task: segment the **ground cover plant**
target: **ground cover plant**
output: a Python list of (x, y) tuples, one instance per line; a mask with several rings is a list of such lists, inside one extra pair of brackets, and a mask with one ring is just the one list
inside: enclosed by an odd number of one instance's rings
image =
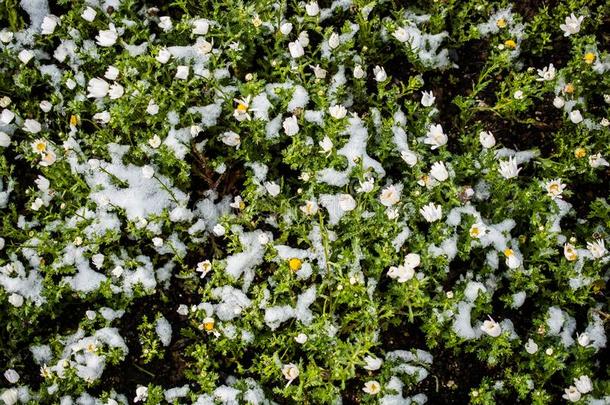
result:
[(184, 0), (162, 1), (110, 0), (0, 0), (0, 403), (12, 404), (375, 404), (610, 403), (609, 353), (607, 348), (610, 221), (610, 2), (592, 0), (522, 1), (442, 0), (433, 1), (365, 0), (304, 1), (268, 0)]

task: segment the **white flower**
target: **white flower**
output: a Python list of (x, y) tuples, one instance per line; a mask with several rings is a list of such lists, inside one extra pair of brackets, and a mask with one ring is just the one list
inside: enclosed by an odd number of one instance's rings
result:
[(545, 184), (545, 188), (548, 196), (554, 199), (561, 199), (562, 194), (564, 190), (567, 186), (561, 182), (561, 179), (554, 179), (550, 181), (549, 181)]
[(578, 110), (574, 110), (569, 113), (569, 118), (572, 123), (577, 124), (583, 121), (583, 118), (581, 112)]
[(317, 65), (314, 66), (310, 65), (310, 67), (314, 72), (316, 79), (322, 79), (326, 78), (327, 72), (328, 71), (324, 69)]
[(365, 77), (366, 75), (366, 73), (361, 65), (356, 65), (354, 68), (353, 74), (356, 79), (361, 79)]
[(15, 115), (12, 111), (8, 109), (4, 109), (0, 115), (0, 122), (3, 124), (7, 125), (11, 123), (15, 116)]
[(265, 181), (264, 186), (267, 191), (272, 197), (276, 197), (280, 192), (280, 187), (277, 183), (273, 182), (266, 182)]
[(427, 222), (431, 223), (440, 220), (442, 217), (442, 207), (433, 203), (429, 203), (420, 209), (420, 212)]
[(522, 170), (518, 166), (514, 157), (509, 157), (509, 161), (499, 161), (499, 171), (502, 176), (506, 179), (510, 179), (518, 176), (518, 173)]
[(566, 37), (579, 32), (581, 24), (584, 20), (584, 16), (576, 17), (573, 12), (571, 15), (565, 18), (565, 24), (560, 24), (560, 28), (564, 33)]
[(333, 143), (331, 139), (327, 136), (326, 136), (318, 143), (323, 153), (329, 153), (331, 152), (333, 147)]
[(183, 304), (180, 304), (176, 312), (180, 315), (184, 316), (188, 315), (188, 309), (187, 305)]
[(582, 394), (586, 394), (592, 391), (593, 387), (591, 379), (587, 376), (582, 374), (579, 378), (575, 378), (574, 380), (574, 384), (578, 391)]
[(363, 391), (368, 394), (372, 395), (376, 395), (377, 394), (381, 391), (381, 387), (379, 382), (375, 380), (369, 380), (371, 381), (367, 381), (364, 385)]
[(521, 261), (520, 260), (517, 256), (512, 249), (508, 248), (503, 251), (503, 252), (506, 258), (505, 261), (506, 265), (511, 269), (515, 269), (519, 267), (521, 265)]
[(304, 48), (306, 48), (309, 44), (310, 43), (309, 36), (307, 31), (303, 31), (299, 33), (298, 40), (299, 44)]
[(111, 117), (109, 112), (107, 111), (102, 111), (104, 112), (97, 113), (93, 115), (93, 119), (103, 124), (105, 124), (109, 122)]
[(143, 402), (147, 400), (148, 396), (148, 387), (144, 386), (139, 386), (136, 390), (136, 397), (134, 398), (134, 402), (138, 402), (142, 401)]
[(216, 224), (213, 229), (213, 233), (217, 236), (221, 236), (225, 234), (226, 231), (224, 227), (220, 224)]
[(13, 32), (4, 29), (0, 31), (0, 41), (4, 43), (8, 43), (12, 40), (14, 35)]
[(23, 305), (24, 301), (24, 297), (19, 294), (13, 293), (8, 298), (9, 303), (15, 307), (20, 307)]
[(43, 202), (41, 198), (36, 198), (32, 204), (31, 205), (31, 209), (35, 211), (37, 211), (43, 206)]
[(581, 398), (581, 394), (574, 385), (569, 387), (564, 390), (565, 394), (562, 397), (572, 402), (576, 402), (580, 400)]
[(539, 347), (535, 341), (534, 341), (530, 338), (525, 345), (525, 349), (528, 354), (534, 354), (538, 351)]
[(408, 281), (414, 277), (415, 271), (413, 267), (409, 267), (404, 265), (397, 266), (392, 266), (388, 271), (388, 276), (393, 279), (397, 279), (398, 283), (403, 283)]
[(394, 185), (389, 185), (382, 190), (379, 198), (382, 205), (388, 207), (392, 206), (396, 204), (400, 201), (401, 193), (401, 188)]
[(565, 100), (561, 97), (560, 96), (556, 96), (553, 101), (553, 105), (557, 108), (559, 109), (564, 107), (565, 103)]
[(408, 33), (405, 28), (400, 27), (397, 29), (392, 34), (397, 40), (404, 43), (410, 39), (410, 35)]
[(212, 265), (210, 261), (209, 260), (200, 261), (197, 265), (196, 271), (200, 273), (200, 278), (204, 278), (212, 269)]
[(438, 148), (446, 144), (448, 140), (448, 138), (444, 133), (442, 126), (439, 124), (434, 124), (429, 127), (424, 142), (426, 144), (432, 145), (431, 149), (433, 150)]
[(161, 48), (156, 58), (157, 61), (163, 64), (167, 63), (171, 57), (172, 56), (170, 51), (166, 48)]
[(106, 70), (104, 76), (106, 79), (115, 81), (118, 77), (120, 72), (119, 69), (114, 66), (110, 65)]
[(229, 146), (232, 146), (239, 147), (241, 142), (240, 137), (238, 134), (232, 131), (226, 131), (228, 132), (224, 132), (221, 136), (221, 141), (225, 144)]
[(386, 80), (387, 79), (387, 75), (383, 67), (377, 66), (375, 66), (375, 68), (373, 70), (374, 75), (377, 82), (382, 82)]
[(374, 186), (374, 180), (371, 176), (364, 181), (359, 181), (359, 187), (355, 190), (359, 193), (367, 193), (373, 190)]
[(356, 206), (356, 202), (353, 197), (349, 194), (340, 194), (338, 198), (338, 204), (340, 209), (346, 212), (353, 210)]
[(48, 15), (43, 18), (43, 20), (41, 24), (41, 35), (49, 35), (53, 33), (56, 27), (59, 23), (60, 21), (58, 17), (54, 15)]
[(164, 240), (162, 238), (158, 237), (153, 237), (155, 238), (152, 238), (153, 245), (156, 247), (160, 247), (164, 244)]
[(411, 167), (413, 167), (417, 162), (418, 158), (416, 153), (412, 151), (407, 149), (408, 150), (403, 150), (401, 153), (401, 158)]
[(170, 16), (160, 16), (158, 25), (165, 33), (169, 31), (173, 28), (173, 24)]
[(294, 338), (296, 342), (300, 344), (304, 344), (308, 339), (308, 337), (307, 335), (303, 333), (300, 333)]
[(108, 94), (111, 100), (112, 99), (117, 99), (123, 96), (124, 92), (124, 90), (123, 86), (117, 83), (113, 83), (110, 87)]
[(304, 49), (299, 40), (295, 41), (288, 44), (288, 46), (290, 54), (293, 59), (296, 59), (303, 56), (304, 54)]
[(593, 168), (597, 168), (603, 166), (610, 166), (609, 162), (601, 156), (601, 153), (597, 153), (589, 156), (589, 165)]
[(291, 363), (283, 365), (283, 366), (281, 371), (286, 380), (290, 381), (291, 382), (299, 376), (300, 372), (298, 368), (295, 364)]
[(46, 100), (44, 100), (40, 102), (39, 106), (44, 113), (48, 112), (52, 109), (53, 105), (50, 101)]
[(251, 120), (251, 117), (248, 111), (249, 107), (250, 107), (251, 97), (249, 94), (246, 98), (236, 99), (233, 100), (238, 104), (234, 110), (233, 116), (237, 121), (241, 122), (247, 120)]
[(13, 369), (8, 369), (4, 372), (4, 376), (9, 383), (13, 384), (17, 382), (19, 382), (18, 381), (20, 377), (18, 373)]
[(40, 132), (42, 128), (40, 123), (36, 120), (32, 119), (26, 119), (24, 122), (23, 130), (30, 133), (35, 134)]
[(0, 147), (7, 147), (10, 145), (11, 141), (11, 140), (10, 136), (6, 133), (2, 131), (0, 131)]
[(366, 355), (368, 356), (365, 356), (364, 360), (366, 364), (363, 368), (370, 371), (375, 371), (380, 369), (383, 362), (383, 360), (379, 358), (370, 356), (371, 355)]
[(499, 337), (502, 332), (502, 330), (500, 324), (495, 321), (490, 317), (489, 316), (489, 320), (485, 320), (482, 325), (481, 328), (482, 331), (492, 337)]
[(436, 180), (441, 182), (447, 180), (449, 176), (449, 174), (445, 165), (444, 162), (440, 161), (442, 162), (436, 162), (432, 165), (431, 169), (430, 174)]
[(537, 72), (540, 77), (536, 80), (541, 81), (549, 81), (554, 79), (556, 75), (556, 70), (553, 64), (552, 63), (547, 67), (542, 68), (544, 69), (538, 69)]
[(435, 98), (432, 92), (433, 91), (423, 91), (422, 93), (421, 104), (425, 107), (429, 107), (433, 105), (435, 101)]
[(587, 248), (593, 257), (593, 258), (598, 259), (602, 258), (607, 252), (604, 240), (600, 239), (596, 239), (595, 241), (591, 242), (587, 242)]
[(570, 243), (566, 243), (565, 242), (563, 251), (565, 258), (569, 261), (573, 261), (577, 260), (578, 256), (578, 254), (574, 246)]
[(307, 15), (312, 17), (318, 15), (319, 11), (319, 6), (317, 2), (315, 1), (311, 1), (305, 5), (305, 8)]
[(108, 93), (110, 89), (110, 84), (103, 79), (99, 78), (93, 78), (89, 80), (87, 89), (88, 93), (87, 97), (92, 98), (101, 98), (105, 97)]
[(97, 13), (92, 7), (88, 6), (83, 12), (81, 15), (82, 18), (87, 21), (90, 22), (94, 21), (95, 17), (96, 17)]
[(330, 107), (329, 108), (329, 112), (332, 117), (336, 119), (341, 119), (345, 117), (347, 113), (347, 109), (342, 105), (334, 105)]
[(307, 215), (313, 215), (318, 212), (318, 206), (317, 202), (312, 200), (307, 200), (304, 205), (300, 207), (301, 211)]
[(487, 131), (481, 131), (479, 134), (479, 140), (483, 148), (492, 148), (496, 143), (495, 137), (494, 136), (491, 132)]
[(336, 49), (340, 44), (340, 38), (338, 34), (334, 32), (333, 32), (330, 37), (328, 41), (329, 47), (332, 49)]
[(153, 177), (155, 173), (155, 172), (154, 168), (149, 165), (146, 165), (142, 167), (142, 175), (145, 179), (149, 179)]
[(109, 30), (100, 30), (98, 34), (95, 38), (98, 45), (104, 47), (108, 47), (113, 46), (116, 42), (118, 38), (118, 34), (113, 24), (109, 25)]
[(9, 389), (5, 389), (0, 396), (0, 398), (4, 403), (6, 405), (12, 405), (16, 404), (19, 400), (19, 391), (15, 388), (11, 388)]
[(577, 340), (580, 346), (585, 347), (586, 347), (589, 345), (590, 341), (589, 335), (587, 333), (583, 333), (581, 334), (577, 334)]
[(175, 77), (177, 79), (181, 80), (185, 80), (188, 78), (190, 69), (189, 66), (183, 65), (179, 65), (181, 66), (177, 66)]
[(25, 49), (21, 51), (20, 51), (18, 55), (19, 60), (24, 64), (27, 64), (34, 56), (33, 52)]
[(159, 111), (159, 107), (152, 98), (148, 103), (146, 111), (149, 115), (156, 115)]
[(293, 24), (289, 22), (285, 22), (280, 25), (280, 32), (284, 35), (289, 35), (293, 28)]
[(201, 55), (206, 55), (210, 53), (213, 49), (213, 42), (209, 42), (204, 39), (199, 38), (201, 39), (198, 39), (194, 47), (197, 52)]
[(299, 132), (299, 128), (298, 123), (296, 116), (292, 115), (292, 116), (285, 119), (284, 119), (283, 123), (283, 127), (286, 134), (286, 135), (290, 136), (294, 136), (295, 135)]
[(524, 91), (518, 90), (514, 93), (514, 97), (516, 100), (520, 100), (524, 99), (525, 96), (523, 92)]
[(479, 239), (487, 233), (487, 227), (482, 223), (479, 222), (472, 224), (469, 230), (469, 234), (472, 238), (477, 239)]
[(192, 34), (195, 35), (205, 35), (208, 33), (209, 29), (209, 24), (207, 20), (203, 19), (196, 19), (191, 22), (192, 27)]

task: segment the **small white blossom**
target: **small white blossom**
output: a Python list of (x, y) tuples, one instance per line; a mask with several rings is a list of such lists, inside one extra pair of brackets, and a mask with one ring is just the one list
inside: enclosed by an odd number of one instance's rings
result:
[(155, 173), (155, 172), (154, 168), (149, 165), (146, 165), (142, 167), (142, 175), (145, 179), (149, 179), (153, 177)]
[(81, 17), (85, 20), (89, 22), (93, 22), (97, 14), (96, 10), (89, 6), (82, 12)]
[(422, 106), (426, 107), (430, 107), (434, 104), (435, 100), (435, 98), (432, 92), (433, 91), (423, 91), (422, 94), (421, 102)]
[(411, 167), (412, 167), (417, 163), (418, 159), (418, 158), (416, 153), (412, 151), (407, 149), (408, 150), (403, 150), (401, 153), (401, 158)]
[(185, 80), (188, 78), (190, 69), (189, 66), (183, 65), (179, 65), (181, 66), (177, 66), (176, 71), (175, 78), (181, 80)]
[(318, 15), (320, 10), (317, 1), (311, 1), (305, 5), (305, 9), (308, 16), (312, 17)]
[(580, 400), (581, 398), (581, 394), (575, 386), (569, 386), (571, 387), (565, 389), (564, 391), (565, 393), (562, 397), (565, 399), (569, 400), (571, 402), (576, 402)]
[(560, 29), (564, 32), (564, 36), (569, 36), (578, 33), (580, 30), (581, 25), (584, 19), (584, 16), (575, 17), (577, 16), (573, 13), (565, 18), (565, 24), (560, 24)]
[(526, 343), (525, 345), (525, 349), (528, 354), (534, 354), (538, 351), (539, 347), (537, 343), (530, 338)]
[(369, 380), (371, 381), (367, 381), (364, 385), (363, 391), (368, 394), (373, 395), (374, 395), (378, 394), (381, 390), (381, 386), (379, 382), (375, 380)]
[(286, 135), (290, 136), (294, 136), (295, 135), (299, 132), (299, 128), (298, 123), (296, 116), (292, 115), (291, 117), (287, 117), (283, 122), (283, 127), (286, 134)]
[(566, 187), (566, 185), (561, 182), (561, 179), (553, 179), (555, 180), (548, 181), (544, 186), (547, 192), (548, 196), (554, 199), (561, 199), (562, 195), (563, 192)]
[(351, 211), (356, 208), (356, 202), (354, 198), (349, 194), (340, 194), (338, 198), (338, 204), (340, 209), (346, 212)]
[(444, 133), (442, 126), (439, 124), (432, 124), (428, 129), (424, 143), (430, 145), (432, 150), (436, 149), (446, 144), (449, 138)]
[(440, 161), (442, 162), (435, 162), (432, 166), (430, 171), (430, 175), (435, 179), (438, 181), (442, 182), (448, 179), (449, 178), (449, 174), (445, 165), (444, 162)]
[(387, 75), (384, 68), (379, 66), (375, 66), (375, 67), (373, 70), (374, 75), (377, 82), (382, 82), (386, 80), (387, 79)]
[(113, 46), (116, 42), (118, 38), (118, 34), (114, 26), (111, 23), (108, 30), (100, 30), (98, 34), (95, 38), (98, 45), (104, 47), (108, 47)]
[(292, 363), (291, 363), (283, 365), (281, 372), (287, 381), (291, 382), (299, 376), (300, 372), (298, 368), (299, 367)]
[(48, 15), (43, 18), (43, 20), (41, 24), (41, 35), (48, 35), (52, 34), (55, 30), (55, 29), (60, 22), (60, 20), (57, 16), (53, 15)]
[(496, 143), (495, 137), (494, 136), (491, 132), (487, 131), (481, 131), (479, 134), (479, 140), (483, 148), (487, 148), (488, 149), (493, 147)]
[(543, 67), (543, 69), (538, 69), (537, 72), (539, 76), (538, 81), (550, 81), (554, 79), (556, 75), (556, 69), (552, 63), (547, 66), (548, 67)]
[(605, 247), (605, 243), (603, 239), (596, 239), (595, 241), (591, 242), (587, 242), (587, 248), (589, 252), (590, 252), (594, 259), (599, 259), (606, 255), (607, 251)]
[(591, 380), (588, 376), (584, 375), (582, 375), (578, 378), (574, 378), (574, 384), (578, 391), (582, 394), (586, 394), (592, 391), (593, 389), (593, 385)]
[(209, 29), (209, 24), (207, 20), (203, 19), (196, 19), (191, 22), (192, 27), (192, 34), (195, 35), (205, 35), (208, 33)]
[(499, 161), (499, 171), (502, 176), (506, 179), (510, 179), (518, 176), (518, 175), (522, 168), (519, 168), (514, 157), (509, 157), (508, 161)]
[(569, 113), (569, 118), (572, 123), (577, 124), (583, 121), (583, 118), (581, 112), (578, 110), (574, 110)]
[(304, 54), (304, 49), (299, 40), (295, 41), (288, 44), (288, 46), (290, 54), (293, 59), (296, 59), (303, 56)]
[(429, 203), (420, 209), (420, 212), (426, 221), (431, 223), (440, 220), (442, 217), (442, 207), (433, 203)]
[(108, 93), (110, 89), (110, 84), (103, 79), (99, 78), (93, 78), (89, 80), (87, 89), (88, 93), (87, 97), (92, 98), (101, 98), (105, 97)]
[(492, 337), (499, 337), (502, 332), (502, 330), (500, 324), (495, 321), (490, 317), (489, 320), (485, 320), (482, 325), (481, 328), (482, 331)]
[(332, 117), (336, 119), (341, 119), (345, 117), (347, 113), (347, 109), (342, 105), (334, 105), (330, 107), (329, 108), (329, 112)]
[(382, 364), (383, 364), (383, 360), (381, 358), (373, 357), (369, 355), (366, 355), (364, 359), (364, 360), (366, 364), (362, 367), (365, 369), (371, 371), (375, 371), (380, 369)]

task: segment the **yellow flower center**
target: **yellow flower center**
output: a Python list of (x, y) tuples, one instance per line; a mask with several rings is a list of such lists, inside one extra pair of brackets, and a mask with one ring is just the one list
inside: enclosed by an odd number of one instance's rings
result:
[(504, 44), (507, 48), (514, 49), (518, 46), (517, 45), (515, 41), (511, 39), (504, 41)]
[(214, 328), (214, 323), (216, 323), (212, 320), (211, 320), (203, 323), (204, 329), (206, 331), (212, 331)]
[(475, 237), (479, 236), (480, 232), (480, 231), (478, 227), (472, 227), (470, 231), (470, 235), (471, 237)]
[(506, 257), (510, 257), (514, 255), (514, 253), (512, 249), (508, 248), (503, 251), (503, 252)]
[(596, 56), (594, 53), (590, 52), (589, 52), (584, 55), (584, 59), (585, 63), (590, 64), (591, 64), (596, 60)]
[(586, 152), (585, 148), (577, 148), (574, 153), (576, 158), (580, 159), (586, 156)]
[(496, 24), (498, 28), (505, 28), (507, 25), (507, 23), (505, 19), (503, 18), (501, 18), (497, 20)]
[(565, 93), (569, 94), (573, 93), (575, 89), (573, 84), (571, 83), (569, 83), (565, 85), (564, 90)]
[(295, 272), (299, 270), (301, 270), (300, 269), (302, 265), (302, 261), (298, 258), (291, 258), (288, 263), (291, 270)]
[(42, 153), (46, 150), (46, 144), (43, 142), (36, 142), (35, 147), (36, 151)]
[(241, 112), (246, 112), (249, 106), (243, 103), (239, 103), (236, 109)]
[(78, 117), (75, 115), (71, 115), (70, 120), (70, 125), (72, 126), (76, 126), (78, 123)]

